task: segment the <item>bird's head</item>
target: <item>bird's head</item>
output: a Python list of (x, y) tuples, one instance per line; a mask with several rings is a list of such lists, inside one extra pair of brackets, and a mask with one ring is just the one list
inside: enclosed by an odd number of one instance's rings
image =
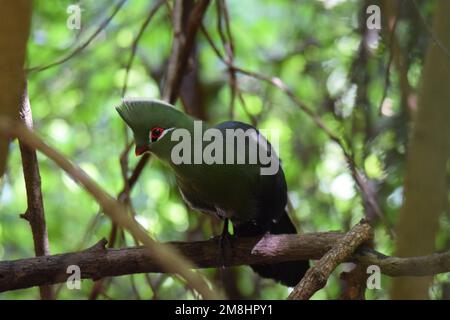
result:
[(170, 154), (171, 146), (170, 132), (178, 128), (187, 128), (191, 125), (193, 120), (188, 116), (169, 104), (165, 102), (157, 100), (129, 100), (123, 99), (122, 104), (115, 108), (121, 117), (131, 129), (133, 132), (136, 145), (135, 154), (138, 156), (146, 152), (151, 152), (163, 158)]

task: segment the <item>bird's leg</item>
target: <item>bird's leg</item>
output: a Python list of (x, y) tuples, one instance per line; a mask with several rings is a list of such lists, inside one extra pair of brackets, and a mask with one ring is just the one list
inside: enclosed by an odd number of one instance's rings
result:
[(221, 236), (222, 238), (225, 237), (229, 237), (231, 236), (229, 232), (229, 220), (230, 219), (226, 218), (224, 220), (223, 228)]
[(231, 235), (228, 228), (229, 226), (229, 219), (225, 217), (224, 221), (222, 234), (221, 234), (219, 239), (220, 245), (221, 259), (221, 263), (222, 267), (226, 267), (226, 250), (228, 246), (231, 246)]

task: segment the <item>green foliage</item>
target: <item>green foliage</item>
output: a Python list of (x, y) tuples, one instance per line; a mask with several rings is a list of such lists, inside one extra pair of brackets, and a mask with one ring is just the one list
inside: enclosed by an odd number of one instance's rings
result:
[[(401, 203), (406, 136), (399, 128), (407, 121), (403, 116), (397, 70), (392, 68), (391, 85), (383, 105), (384, 113), (379, 109), (385, 86), (385, 70), (389, 55), (386, 45), (386, 34), (382, 33), (377, 47), (368, 53), (367, 62), (359, 59), (361, 35), (358, 29), (363, 1), (319, 1), (227, 0), (235, 49), (235, 65), (282, 79), (305, 104), (312, 107), (328, 127), (351, 142), (358, 167), (365, 172), (375, 190), (389, 225), (393, 226)], [(126, 143), (125, 126), (113, 108), (119, 103), (131, 45), (152, 3), (141, 0), (127, 2), (111, 22), (88, 47), (66, 62), (44, 71), (29, 74), (29, 91), (36, 132), (81, 167), (113, 196), (124, 188), (119, 160)], [(245, 76), (238, 76), (245, 106), (236, 98), (235, 118), (249, 123), (254, 116), (259, 119), (258, 127), (280, 130), (280, 153), (287, 179), (294, 220), (302, 232), (346, 230), (364, 216), (364, 208), (341, 150), (296, 105), (277, 89)], [(109, 238), (111, 222), (100, 213), (97, 203), (47, 158), (39, 156), (46, 216), (52, 253), (76, 251), (91, 245), (103, 237)], [(130, 194), (137, 220), (157, 239), (162, 241), (204, 239), (220, 233), (220, 222), (187, 209), (178, 192), (173, 174), (156, 159), (152, 158)], [(35, 1), (32, 30), (28, 47), (28, 67), (45, 65), (65, 56), (86, 40), (111, 11), (112, 1), (82, 1), (82, 30), (71, 30), (66, 27), (67, 7), (72, 1)], [(8, 173), (0, 192), (0, 260), (13, 260), (34, 255), (31, 232), (27, 222), (18, 216), (26, 210), (26, 199), (18, 143), (11, 144)], [(164, 71), (172, 43), (172, 25), (164, 5), (155, 16), (141, 39), (129, 77), (127, 96), (159, 98), (159, 83), (148, 75), (153, 71)], [(229, 119), (230, 91), (226, 66), (219, 60), (203, 35), (199, 34), (197, 39), (200, 79), (207, 103), (208, 122), (215, 123)], [(232, 268), (236, 284), (241, 296), (268, 299), (284, 299), (289, 290), (268, 280), (260, 280), (248, 267)], [(104, 298), (123, 299), (156, 297), (144, 275), (114, 277)], [(149, 277), (153, 284), (161, 281), (156, 298), (196, 298), (179, 279), (151, 273)], [(206, 13), (204, 24), (215, 44), (222, 50), (214, 2)], [(415, 49), (408, 75), (414, 89), (419, 83), (424, 44)], [(58, 296), (63, 299), (83, 299), (89, 295), (94, 283), (85, 279), (80, 290), (68, 290), (63, 283)], [(314, 299), (337, 298), (342, 290), (337, 270), (325, 289), (315, 294)], [(387, 235), (385, 226), (380, 224), (376, 231), (376, 248), (386, 254), (393, 254), (393, 242)], [(38, 288), (2, 293), (0, 298), (38, 298)], [(388, 299), (389, 277), (382, 277), (382, 290), (368, 290), (368, 299)], [(449, 217), (442, 219), (437, 245), (442, 250), (448, 243)], [(409, 17), (403, 17), (399, 38), (411, 29)], [(221, 286), (221, 270), (203, 271)], [(130, 153), (128, 167), (133, 168), (138, 160)], [(121, 245), (134, 245), (133, 239), (126, 235)], [(437, 277), (437, 285), (445, 281), (444, 277)], [(361, 73), (367, 77), (367, 83), (361, 79)], [(410, 42), (402, 43), (407, 51)]]

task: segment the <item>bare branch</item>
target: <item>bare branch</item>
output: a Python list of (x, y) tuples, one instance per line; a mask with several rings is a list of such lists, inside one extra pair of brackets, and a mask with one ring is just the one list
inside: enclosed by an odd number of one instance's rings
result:
[[(41, 180), (39, 167), (37, 158), (36, 151), (20, 141), (19, 142), (25, 183), (27, 196), (27, 207), (26, 212), (20, 216), (28, 221), (31, 227), (35, 251), (36, 256), (45, 256), (50, 254), (49, 244), (44, 209), (41, 186)], [(29, 101), (27, 86), (26, 84), (22, 98), (20, 110), (20, 117), (28, 129), (32, 131), (33, 125), (32, 113)], [(53, 291), (50, 286), (41, 286), (40, 291), (41, 299), (46, 300), (50, 300), (54, 298)]]
[(341, 239), (337, 242), (333, 248), (329, 251), (318, 261), (316, 265), (310, 268), (302, 279), (297, 285), (291, 293), (288, 298), (292, 300), (307, 300), (317, 291), (325, 286), (329, 277), (334, 269), (341, 263), (347, 260), (352, 256), (354, 251), (362, 244), (372, 238), (373, 234), (372, 227), (364, 220), (355, 226)]
[(365, 300), (365, 293), (368, 274), (366, 269), (366, 265), (362, 264), (356, 264), (352, 270), (347, 272), (341, 272), (340, 278), (344, 283), (344, 287), (341, 293), (340, 298), (342, 300)]
[(124, 97), (126, 93), (128, 82), (129, 72), (131, 68), (137, 49), (140, 40), (146, 28), (147, 28), (153, 17), (161, 6), (167, 1), (163, 0), (160, 0), (153, 5), (150, 10), (147, 17), (141, 26), (139, 31), (132, 44), (130, 57), (126, 66), (126, 69), (124, 82), (122, 90), (122, 97)]
[[(66, 272), (67, 266), (74, 264), (81, 268), (81, 278), (94, 280), (106, 277), (125, 275), (139, 273), (164, 272), (160, 265), (145, 247), (137, 247), (117, 249), (105, 249), (106, 240), (102, 240), (89, 249), (80, 252), (60, 254), (46, 257), (37, 257), (12, 261), (6, 261), (0, 262), (0, 292), (46, 284), (51, 284), (66, 281), (68, 276)], [(321, 232), (299, 235), (290, 234), (282, 235), (266, 235), (262, 238), (231, 238), (229, 254), (225, 265), (232, 266), (271, 263), (294, 260), (317, 259), (325, 254), (338, 242), (342, 242), (345, 235), (339, 232)], [(379, 265), (384, 274), (394, 276), (404, 275), (400, 271), (410, 275), (423, 275), (422, 271), (428, 274), (436, 274), (450, 271), (450, 252), (415, 258), (403, 258), (387, 257), (372, 250), (361, 249), (359, 253), (345, 260)], [(218, 239), (211, 239), (206, 241), (188, 242), (174, 242), (168, 243), (195, 263), (198, 268), (222, 267), (223, 260), (218, 251)]]
[(363, 250), (362, 254), (356, 253), (355, 258), (360, 262), (369, 265), (375, 265), (379, 266), (382, 273), (392, 277), (415, 276), (425, 276), (450, 272), (450, 251), (423, 256), (402, 258), (398, 257), (391, 257), (383, 255), (375, 251), (369, 250)]
[(199, 0), (193, 9), (188, 21), (188, 26), (186, 32), (181, 32), (182, 19), (183, 1), (181, 0), (176, 0), (173, 14), (174, 18), (174, 39), (171, 56), (169, 62), (166, 81), (167, 85), (164, 87), (163, 94), (163, 99), (171, 103), (174, 103), (178, 95), (178, 93), (190, 53), (194, 45), (195, 38), (202, 21), (204, 15), (209, 4), (210, 0)]

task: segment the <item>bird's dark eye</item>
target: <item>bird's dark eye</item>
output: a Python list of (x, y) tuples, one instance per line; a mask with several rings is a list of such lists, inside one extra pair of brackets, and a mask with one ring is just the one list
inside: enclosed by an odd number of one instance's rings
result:
[(158, 140), (161, 136), (164, 131), (164, 129), (160, 127), (155, 127), (151, 129), (150, 134), (150, 138), (151, 142), (154, 142)]

